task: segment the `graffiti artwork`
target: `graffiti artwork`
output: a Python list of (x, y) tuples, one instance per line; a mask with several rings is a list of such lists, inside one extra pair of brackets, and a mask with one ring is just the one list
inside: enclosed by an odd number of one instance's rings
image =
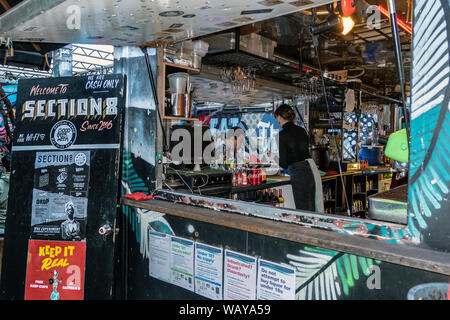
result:
[(450, 151), (448, 142), (450, 134), (450, 116), (449, 112), (450, 94), (449, 80), (450, 76), (449, 36), (450, 26), (450, 9), (448, 1), (443, 0), (421, 1), (414, 2), (414, 23), (411, 109), (411, 126), (409, 182), (409, 216), (408, 225), (413, 233), (431, 248), (446, 251), (450, 250), (450, 238), (449, 229), (441, 227), (450, 224), (450, 202), (447, 196), (450, 189)]

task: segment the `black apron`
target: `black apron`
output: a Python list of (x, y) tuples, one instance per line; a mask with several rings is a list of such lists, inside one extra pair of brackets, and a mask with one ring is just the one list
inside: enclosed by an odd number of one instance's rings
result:
[(312, 211), (316, 211), (315, 199), (316, 185), (313, 173), (308, 161), (304, 160), (304, 161), (295, 162), (289, 166), (289, 171), (295, 205), (297, 209)]

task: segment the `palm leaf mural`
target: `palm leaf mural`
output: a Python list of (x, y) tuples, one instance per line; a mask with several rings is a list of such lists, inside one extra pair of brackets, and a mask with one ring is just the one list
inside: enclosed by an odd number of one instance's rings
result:
[[(133, 166), (131, 154), (132, 153), (124, 151), (122, 158), (122, 179), (121, 198), (126, 194), (140, 192), (147, 193), (148, 189), (144, 182), (138, 175), (136, 171)], [(136, 232), (136, 239), (139, 243), (141, 237), (140, 233), (140, 229), (136, 212), (135, 208), (128, 206), (122, 205), (122, 210), (125, 216), (127, 216), (130, 224), (132, 228), (132, 230)]]
[(371, 268), (374, 263), (381, 263), (380, 261), (345, 253), (327, 249), (315, 247), (316, 248), (306, 247), (302, 250), (300, 250), (299, 255), (287, 254), (290, 264), (296, 267), (296, 299), (301, 300), (337, 300), (342, 294), (349, 295), (350, 289), (354, 286), (356, 281), (361, 280), (362, 276), (369, 277)]

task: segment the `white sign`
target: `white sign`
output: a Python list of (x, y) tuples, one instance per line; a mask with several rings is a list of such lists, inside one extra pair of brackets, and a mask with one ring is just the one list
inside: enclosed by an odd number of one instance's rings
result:
[(149, 231), (149, 275), (163, 281), (170, 282), (170, 268), (171, 246), (171, 236), (167, 234), (153, 231)]
[(211, 299), (220, 300), (222, 299), (222, 294), (223, 286), (222, 288), (223, 272), (223, 249), (195, 242), (195, 293)]
[(259, 259), (258, 264), (257, 299), (260, 300), (295, 300), (295, 268), (273, 263), (265, 260)]
[(194, 269), (194, 242), (190, 240), (171, 236), (171, 257), (170, 261), (171, 283), (192, 291), (194, 291), (194, 283), (193, 279)]
[(249, 256), (229, 250), (225, 250), (224, 273), (224, 300), (256, 300), (256, 284), (257, 258)]

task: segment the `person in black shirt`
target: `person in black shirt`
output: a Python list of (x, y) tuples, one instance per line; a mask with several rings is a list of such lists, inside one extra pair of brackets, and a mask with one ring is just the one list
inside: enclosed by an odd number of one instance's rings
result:
[(279, 164), (282, 169), (289, 169), (289, 171), (296, 209), (301, 209), (311, 211), (323, 211), (322, 187), (319, 173), (316, 165), (310, 156), (308, 135), (305, 129), (295, 124), (296, 115), (292, 108), (286, 104), (282, 104), (277, 109), (274, 114), (278, 123), (282, 129), (279, 133), (279, 139), (278, 143), (279, 149)]

